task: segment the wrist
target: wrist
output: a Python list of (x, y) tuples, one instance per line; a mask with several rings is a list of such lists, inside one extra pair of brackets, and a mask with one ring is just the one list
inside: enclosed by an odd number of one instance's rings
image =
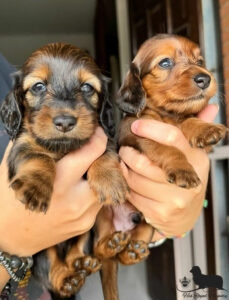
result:
[(9, 275), (14, 281), (18, 282), (24, 279), (25, 276), (28, 270), (32, 267), (33, 263), (33, 259), (31, 256), (25, 257), (19, 257), (15, 255), (10, 255), (9, 253), (0, 251), (0, 265), (5, 268), (5, 269)]
[(156, 229), (159, 234), (160, 234), (162, 238), (171, 239), (178, 239), (183, 238), (190, 233), (192, 229), (179, 235), (168, 235), (162, 232), (161, 230), (157, 229)]
[(0, 294), (1, 292), (7, 283), (9, 281), (10, 277), (6, 270), (3, 266), (0, 265)]
[[(0, 245), (0, 251), (6, 252), (10, 254), (11, 255), (16, 255), (20, 257), (25, 256), (31, 255), (30, 250), (29, 252), (30, 248), (27, 246), (26, 248), (26, 245), (24, 241), (24, 235), (26, 235), (26, 232), (22, 232), (21, 227), (19, 234), (15, 234), (15, 230), (17, 230), (12, 228), (16, 225), (10, 225), (10, 223), (3, 217), (3, 219), (1, 219), (0, 224), (0, 234), (1, 238)], [(9, 215), (8, 212), (7, 215)]]
[(20, 257), (25, 256), (26, 256), (24, 249), (21, 249), (19, 245), (17, 244), (19, 243), (11, 243), (13, 242), (9, 240), (11, 239), (7, 239), (4, 243), (4, 241), (1, 241), (0, 247), (0, 251), (6, 252), (10, 254), (11, 255), (16, 255)]

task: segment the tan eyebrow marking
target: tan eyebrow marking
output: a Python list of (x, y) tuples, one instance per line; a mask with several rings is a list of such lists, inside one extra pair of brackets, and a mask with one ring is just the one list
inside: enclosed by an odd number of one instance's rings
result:
[(30, 88), (33, 84), (39, 81), (43, 81), (43, 82), (47, 80), (50, 74), (50, 71), (47, 65), (43, 65), (36, 69), (31, 73), (26, 76), (24, 80), (23, 87), (24, 90), (26, 90)]
[(192, 52), (192, 53), (195, 58), (201, 56), (200, 51), (200, 49), (198, 48), (194, 48)]
[(168, 55), (161, 55), (156, 57), (151, 61), (150, 66), (150, 70), (154, 68), (155, 66), (156, 65), (163, 59), (168, 57)]
[(99, 79), (93, 74), (91, 73), (87, 70), (82, 68), (83, 69), (78, 70), (78, 72), (77, 76), (78, 76), (80, 81), (83, 83), (88, 83), (92, 85), (96, 90), (98, 92), (102, 91), (101, 90), (101, 83)]
[(98, 94), (96, 93), (94, 93), (90, 99), (91, 104), (95, 107), (97, 107), (98, 102), (99, 98), (98, 100)]

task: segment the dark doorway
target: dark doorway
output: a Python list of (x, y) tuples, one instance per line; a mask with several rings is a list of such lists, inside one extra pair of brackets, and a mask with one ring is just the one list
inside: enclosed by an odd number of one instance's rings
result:
[(132, 47), (132, 55), (134, 56), (142, 42), (156, 34), (161, 33), (167, 33), (185, 36), (198, 43), (200, 40), (201, 21), (200, 10), (200, 1), (196, 0), (129, 0), (130, 18), (131, 37)]

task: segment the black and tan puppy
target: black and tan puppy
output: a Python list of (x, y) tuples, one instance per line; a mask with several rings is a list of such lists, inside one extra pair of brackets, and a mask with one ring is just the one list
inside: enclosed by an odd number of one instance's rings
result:
[[(74, 46), (63, 44), (50, 44), (34, 52), (15, 76), (15, 88), (7, 97), (1, 108), (1, 116), (4, 124), (9, 134), (15, 141), (8, 157), (9, 179), (11, 186), (15, 191), (18, 199), (24, 203), (28, 209), (46, 212), (48, 207), (52, 192), (55, 175), (55, 162), (61, 158), (67, 153), (80, 147), (87, 143), (100, 122), (99, 118), (105, 102), (107, 101), (106, 80), (88, 54)], [(88, 171), (88, 181), (101, 202), (112, 203), (119, 203), (125, 200), (126, 187), (125, 182), (120, 174), (117, 155), (113, 152), (107, 150), (104, 155), (95, 162)], [(109, 170), (109, 180), (107, 180), (107, 170)]]
[[(107, 89), (107, 80), (102, 74), (90, 56), (84, 51), (74, 46), (61, 43), (55, 43), (43, 47), (34, 52), (26, 61), (19, 72), (14, 75), (14, 88), (7, 96), (1, 108), (1, 117), (7, 131), (14, 143), (8, 157), (9, 179), (10, 185), (15, 192), (17, 199), (24, 203), (26, 208), (39, 212), (46, 212), (50, 203), (55, 175), (55, 163), (70, 151), (75, 150), (86, 144), (94, 133), (97, 126), (101, 125), (107, 134), (113, 130), (112, 121), (108, 116), (109, 103)], [(51, 248), (34, 257), (37, 262), (34, 271), (45, 287), (65, 298), (77, 292), (85, 280), (85, 276), (98, 270), (101, 265), (97, 259), (84, 255), (91, 253), (88, 248), (89, 232), (81, 236)], [(108, 204), (117, 204), (125, 201), (127, 190), (127, 186), (119, 165), (118, 156), (110, 147), (106, 152), (91, 165), (87, 173), (89, 184), (101, 203)], [(96, 237), (99, 241), (99, 232)]]

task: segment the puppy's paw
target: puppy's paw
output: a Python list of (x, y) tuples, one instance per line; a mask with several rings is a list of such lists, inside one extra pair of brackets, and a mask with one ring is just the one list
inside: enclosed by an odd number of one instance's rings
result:
[(119, 260), (122, 264), (127, 265), (135, 264), (141, 261), (146, 258), (149, 254), (148, 244), (143, 241), (136, 241), (132, 240), (127, 246), (124, 251), (123, 251), (120, 253), (118, 255)]
[(63, 278), (62, 282), (59, 288), (57, 291), (60, 295), (62, 297), (69, 297), (77, 293), (83, 285), (84, 285), (86, 276), (84, 272), (79, 271), (75, 273), (73, 273)]
[(11, 183), (11, 187), (15, 192), (17, 200), (18, 199), (23, 203), (24, 203), (26, 208), (32, 211), (43, 212), (45, 213), (47, 211), (52, 193), (52, 185), (50, 182), (46, 182), (41, 178), (38, 176), (33, 175), (35, 174), (31, 174), (27, 176), (24, 176), (26, 175), (14, 179)]
[(189, 189), (190, 188), (194, 188), (198, 186), (201, 182), (198, 176), (194, 170), (192, 169), (184, 169), (179, 168), (175, 169), (170, 169), (167, 173), (167, 178), (168, 182), (175, 184), (180, 187)]
[(75, 260), (75, 261), (73, 264), (73, 265), (75, 269), (85, 273), (86, 275), (87, 276), (98, 271), (101, 267), (102, 265), (100, 261), (96, 257), (87, 256), (80, 258)]
[(127, 195), (129, 190), (125, 179), (121, 173), (119, 169), (110, 169), (112, 170), (107, 170), (107, 173), (100, 176), (94, 177), (89, 176), (88, 179), (90, 186), (98, 198), (100, 202), (100, 203), (104, 203), (110, 205), (110, 204), (117, 205), (115, 204), (120, 204), (126, 201)]
[(130, 239), (130, 234), (125, 232), (114, 232), (113, 234), (105, 238), (98, 242), (94, 249), (94, 252), (96, 256), (102, 259), (106, 259), (109, 258), (114, 257), (119, 253), (124, 250)]
[(225, 137), (227, 129), (224, 125), (216, 124), (218, 125), (212, 124), (211, 125), (207, 125), (202, 127), (199, 131), (200, 131), (198, 135), (192, 138), (191, 143), (192, 146), (199, 148), (205, 148), (209, 146), (212, 146), (216, 145), (219, 141)]

